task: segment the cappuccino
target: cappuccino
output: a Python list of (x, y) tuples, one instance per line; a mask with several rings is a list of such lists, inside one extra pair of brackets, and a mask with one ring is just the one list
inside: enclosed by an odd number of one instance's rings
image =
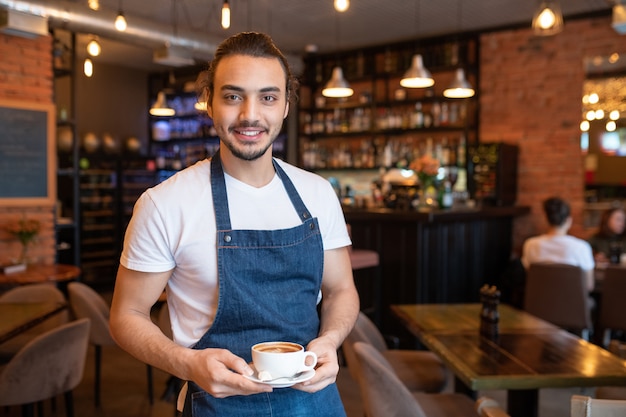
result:
[(254, 349), (260, 352), (275, 353), (282, 353), (295, 352), (299, 351), (303, 349), (301, 345), (285, 342), (272, 342), (268, 343), (258, 344)]
[[(289, 342), (278, 341), (276, 342), (267, 342), (254, 345), (251, 349), (253, 364), (257, 372), (258, 380), (267, 381), (283, 377), (291, 377), (301, 372), (313, 370), (317, 362), (317, 357), (315, 353), (311, 351), (305, 351), (303, 346), (295, 343)], [(307, 365), (307, 358), (311, 363)]]

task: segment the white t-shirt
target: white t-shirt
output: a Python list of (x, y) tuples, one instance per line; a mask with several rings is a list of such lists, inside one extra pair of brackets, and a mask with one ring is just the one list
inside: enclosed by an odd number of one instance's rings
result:
[[(181, 345), (190, 346), (199, 340), (213, 322), (217, 308), (218, 296), (216, 228), (210, 180), (210, 160), (203, 160), (182, 171), (160, 184), (144, 192), (135, 205), (132, 218), (127, 230), (120, 263), (126, 268), (144, 272), (162, 272), (174, 269), (167, 288), (174, 340)], [(302, 223), (291, 202), (280, 178), (276, 175), (270, 183), (263, 187), (256, 188), (225, 175), (232, 229), (273, 230), (293, 227)], [(324, 178), (277, 160), (290, 178), (307, 208), (318, 219), (324, 250), (328, 250), (351, 245), (340, 203), (329, 182)]]
[(595, 264), (591, 247), (588, 242), (570, 235), (543, 235), (533, 237), (526, 240), (523, 246), (522, 258), (521, 261), (527, 270), (532, 263), (546, 262), (567, 264), (577, 266), (586, 271), (594, 270)]

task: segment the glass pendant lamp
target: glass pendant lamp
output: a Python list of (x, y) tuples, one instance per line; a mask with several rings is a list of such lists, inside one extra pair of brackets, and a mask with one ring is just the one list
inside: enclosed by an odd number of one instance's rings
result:
[(466, 80), (464, 71), (462, 68), (458, 68), (456, 71), (454, 80), (446, 90), (444, 90), (443, 95), (448, 98), (466, 98), (471, 97), (476, 93), (471, 84)]
[(405, 73), (400, 83), (404, 88), (426, 88), (434, 85), (434, 80), (430, 72), (424, 67), (422, 55), (416, 53), (413, 57), (411, 66)]

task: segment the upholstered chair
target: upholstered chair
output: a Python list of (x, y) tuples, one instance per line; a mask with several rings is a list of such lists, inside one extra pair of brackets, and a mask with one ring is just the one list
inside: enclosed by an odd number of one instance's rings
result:
[[(0, 303), (23, 302), (48, 302), (65, 304), (67, 301), (63, 293), (52, 283), (43, 283), (39, 284), (31, 284), (12, 288), (1, 295), (0, 296)], [(26, 343), (35, 337), (68, 322), (70, 317), (67, 309), (47, 319), (41, 323), (22, 333), (1, 344), (0, 345), (0, 363), (5, 363), (11, 359)]]
[(444, 364), (436, 355), (429, 351), (417, 350), (388, 349), (385, 339), (373, 322), (362, 312), (360, 312), (355, 326), (342, 345), (348, 368), (353, 379), (357, 380), (356, 368), (358, 363), (355, 358), (354, 351), (354, 342), (365, 342), (375, 347), (390, 365), (393, 370), (409, 391), (440, 392), (446, 385), (448, 372)]
[(455, 393), (438, 393), (410, 392), (394, 372), (389, 364), (378, 349), (367, 343), (357, 341), (354, 345), (355, 357), (358, 363), (357, 370), (359, 386), (364, 403), (366, 417), (441, 417), (458, 416), (469, 417), (492, 416), (508, 417), (508, 414), (498, 407), (495, 401), (482, 399), (476, 402), (466, 395)]
[[(94, 345), (95, 353), (94, 399), (96, 407), (100, 407), (101, 401), (100, 395), (101, 389), (101, 373), (102, 351), (102, 346), (116, 346), (116, 343), (112, 337), (109, 330), (109, 320), (110, 308), (102, 296), (86, 284), (79, 282), (70, 282), (68, 286), (69, 299), (71, 308), (74, 314), (78, 318), (89, 318), (92, 322), (89, 340), (91, 344)], [(148, 382), (150, 400), (152, 404), (150, 388), (152, 384), (150, 380)], [(148, 378), (151, 378), (151, 373), (148, 369)]]
[(73, 417), (73, 401), (72, 390), (82, 381), (89, 339), (89, 331), (90, 323), (88, 319), (80, 319), (56, 327), (32, 339), (21, 349), (14, 356), (0, 372), (0, 406), (22, 405), (24, 416), (34, 416), (34, 405), (44, 400), (54, 398), (62, 393), (65, 397), (67, 417)]

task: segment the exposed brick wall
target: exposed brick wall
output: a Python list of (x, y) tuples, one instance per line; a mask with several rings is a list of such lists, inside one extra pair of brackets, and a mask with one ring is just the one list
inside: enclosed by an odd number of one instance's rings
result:
[(552, 37), (536, 38), (530, 29), (514, 30), (485, 34), (481, 37), (480, 64), (480, 140), (484, 142), (501, 141), (519, 145), (520, 152), (518, 191), (518, 204), (531, 206), (533, 213), (516, 221), (515, 228), (514, 247), (519, 251), (524, 240), (545, 230), (546, 224), (541, 206), (543, 200), (555, 194), (567, 199), (572, 207), (574, 222), (570, 234), (585, 238), (582, 223), (582, 212), (584, 201), (583, 158), (580, 148), (580, 134), (579, 127), (582, 111), (581, 97), (584, 78), (583, 58), (598, 55), (606, 56), (613, 52), (625, 52), (626, 38), (617, 34), (610, 26), (610, 17), (565, 22), (564, 31)]
[[(53, 103), (53, 78), (51, 61), (52, 57), (51, 50), (52, 40), (51, 36), (41, 37), (34, 40), (0, 34), (0, 100), (5, 99), (45, 103)], [(30, 259), (45, 263), (53, 263), (56, 256), (54, 226), (54, 206), (16, 206), (8, 207), (0, 202), (0, 262), (5, 262), (18, 257), (21, 249), (20, 244), (5, 231), (6, 224), (19, 220), (24, 214), (27, 218), (40, 220), (43, 229), (29, 252)]]

